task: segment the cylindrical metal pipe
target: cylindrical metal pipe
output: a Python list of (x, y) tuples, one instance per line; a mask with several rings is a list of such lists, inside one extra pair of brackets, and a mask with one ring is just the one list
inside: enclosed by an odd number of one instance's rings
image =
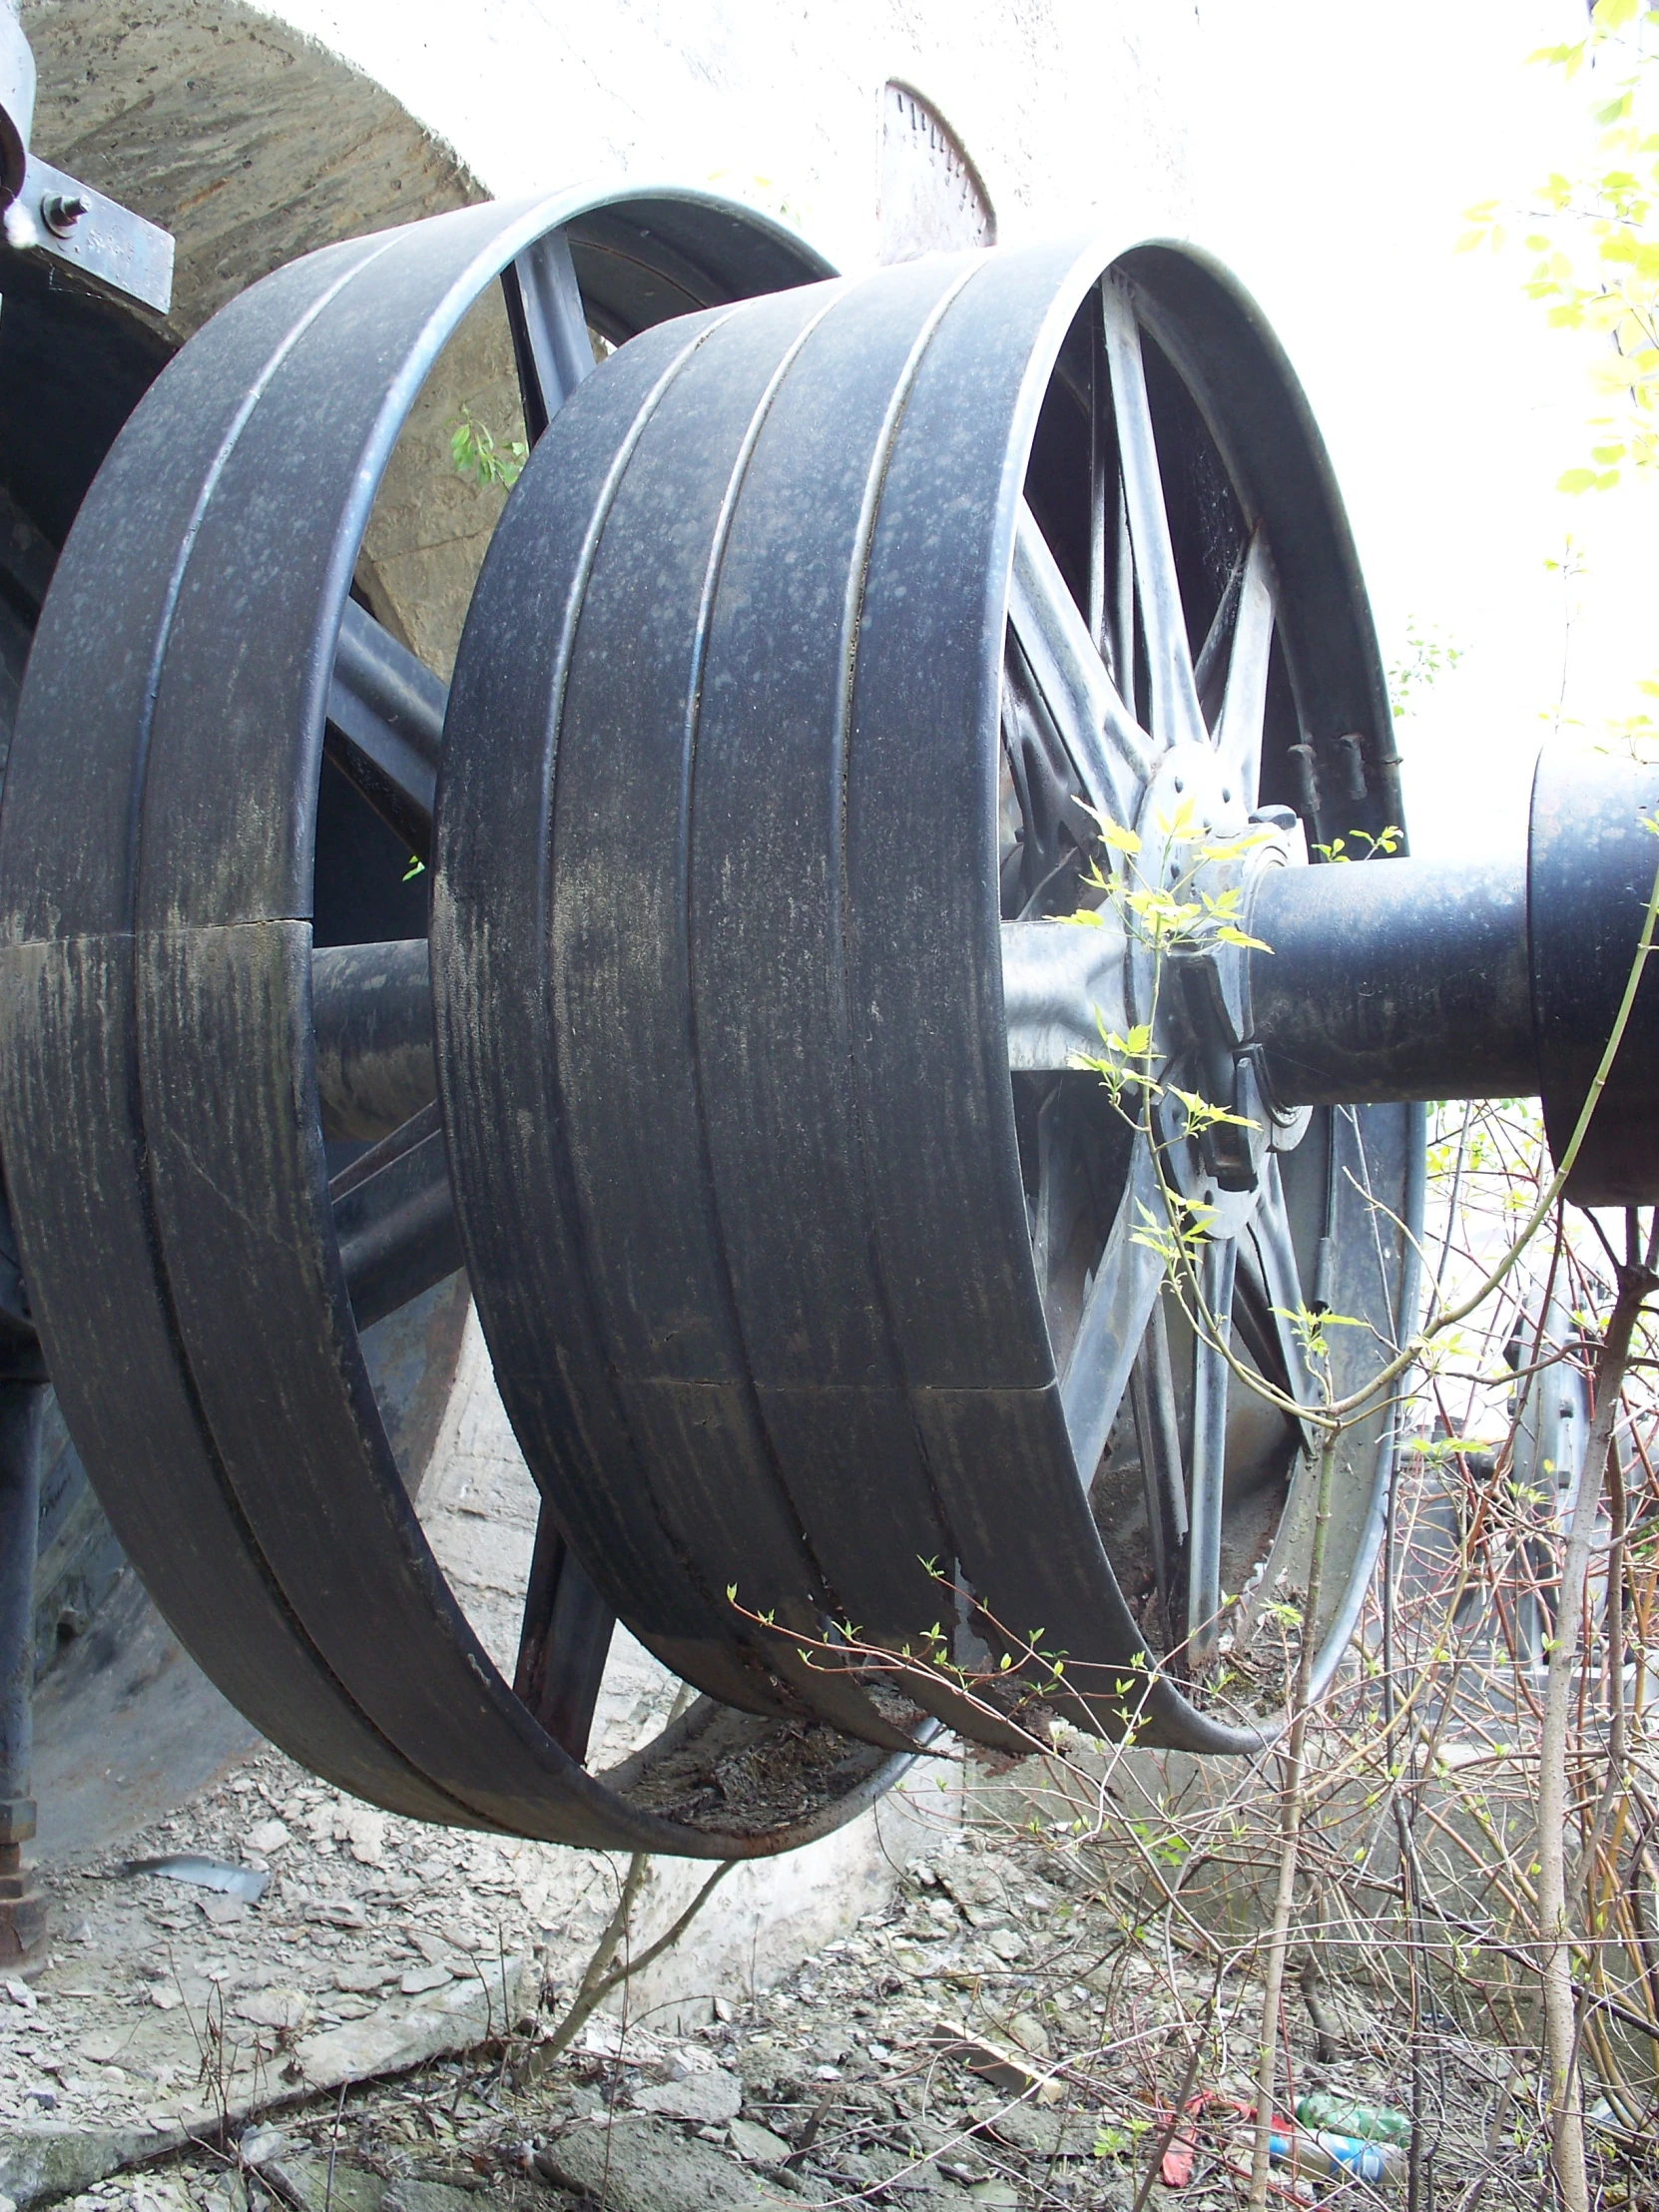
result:
[(1249, 929), (1272, 949), (1248, 956), (1249, 1019), (1274, 1099), (1282, 1106), (1536, 1095), (1539, 1088), (1530, 992), (1525, 860), (1518, 854), (1511, 860), (1455, 863), (1402, 858), (1263, 871), (1256, 888)]
[(34, 1674), (34, 1579), (40, 1506), (40, 1442), (46, 1386), (38, 1382), (0, 1381), (0, 1803), (29, 1799), (32, 1750), (32, 1697)]
[(0, 208), (10, 205), (24, 189), (36, 88), (36, 73), (33, 55), (21, 26), (16, 0), (5, 0), (0, 7)]
[(312, 954), (312, 998), (323, 1134), (332, 1139), (377, 1142), (430, 1103), (435, 1095), (428, 951), (424, 938), (321, 949)]
[[(1532, 796), (1528, 886), (1534, 1009), (1546, 1130), (1555, 1159), (1563, 1157), (1581, 1113), (1631, 975), (1659, 859), (1659, 841), (1649, 825), (1659, 818), (1659, 766), (1620, 748), (1559, 745), (1545, 747), (1537, 765)], [(1564, 1192), (1579, 1205), (1633, 1207), (1659, 1199), (1659, 960), (1647, 961), (1621, 1043)]]
[(35, 1665), (34, 1592), (41, 1481), (41, 1438), (47, 1385), (39, 1380), (0, 1379), (0, 1973), (38, 1955), (46, 1935), (47, 1901), (22, 1861), (22, 1847), (34, 1836), (36, 1809), (31, 1793), (33, 1694)]

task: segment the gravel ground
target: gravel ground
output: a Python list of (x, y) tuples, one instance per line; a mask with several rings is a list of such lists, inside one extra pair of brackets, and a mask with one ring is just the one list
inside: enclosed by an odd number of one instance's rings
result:
[[(268, 1857), (274, 1879), (264, 1901), (241, 1916), (183, 1886), (89, 1870), (76, 1893), (109, 1983), (101, 1998), (81, 1993), (74, 1943), (5, 2022), (3, 2110), (21, 2115), (36, 2094), (117, 2117), (194, 2110), (194, 2145), (72, 2195), (74, 2206), (173, 2212), (472, 2212), (477, 2200), (550, 2212), (597, 2201), (619, 2212), (751, 2212), (763, 2205), (830, 2207), (859, 2200), (928, 2212), (984, 2206), (1128, 2211), (1187, 2072), (1193, 2024), (1211, 2010), (1215, 2025), (1196, 2088), (1247, 2103), (1257, 1984), (1133, 1929), (1086, 1859), (1046, 1838), (970, 1831), (911, 1863), (891, 1903), (771, 1989), (719, 1999), (703, 2023), (672, 2030), (660, 2016), (600, 2011), (558, 2060), (545, 2051), (615, 1895), (605, 1884), (559, 1932), (537, 1926), (536, 1901), (513, 1847), (413, 1830), (433, 1859), (405, 1868), (400, 1825), (346, 1805), (271, 1753), (186, 1822), (191, 1848)], [(472, 1982), (482, 1952), (527, 1960), (506, 2028), (412, 2070), (304, 2095), (317, 2038), (370, 2032)], [(1296, 2085), (1398, 2103), (1405, 2030), (1371, 1992), (1331, 1991), (1340, 2055), (1321, 2067), (1301, 2004), (1287, 2019)], [(1446, 2054), (1440, 2181), (1471, 2172), (1497, 2066), (1469, 2044)], [(1225, 2156), (1246, 2140), (1242, 2122), (1215, 2108), (1194, 2126), (1193, 2177), (1179, 2191), (1155, 2182), (1150, 2201), (1203, 2211), (1241, 2199)], [(300, 2101), (225, 2128), (212, 2112), (228, 2042), (255, 2054), (273, 2091)], [(85, 2020), (115, 2015), (129, 2028), (125, 2055), (94, 2057), (107, 2046)], [(1358, 2208), (1378, 2191), (1321, 2184), (1321, 2201)], [(171, 2030), (179, 2074), (164, 2084), (155, 2029)], [(283, 1932), (281, 1973), (271, 1974), (271, 1928)]]

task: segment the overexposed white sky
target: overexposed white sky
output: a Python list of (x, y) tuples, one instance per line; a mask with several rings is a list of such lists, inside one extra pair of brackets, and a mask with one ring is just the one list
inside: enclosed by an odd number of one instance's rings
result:
[(1659, 489), (1567, 497), (1553, 487), (1589, 444), (1582, 423), (1598, 406), (1585, 370), (1586, 341), (1554, 329), (1520, 289), (1529, 262), (1517, 243), (1503, 255), (1453, 253), (1466, 206), (1493, 197), (1526, 205), (1533, 185), (1589, 148), (1588, 84), (1524, 59), (1536, 46), (1583, 35), (1584, 0), (1397, 0), (1385, 11), (1311, 0), (1198, 0), (1209, 72), (1192, 115), (1196, 235), (1231, 264), (1268, 309), (1308, 388), (1346, 493), (1387, 659), (1398, 653), (1407, 616), (1449, 635), (1465, 656), (1400, 733), (1411, 840), (1420, 853), (1485, 849), (1523, 837), (1529, 767), (1560, 689), (1567, 591), (1542, 566), (1571, 530), (1587, 558), (1568, 664), (1568, 712), (1590, 722), (1639, 710), (1636, 679), (1659, 672)]
[[(1585, 0), (1141, 0), (1140, 7), (1052, 0), (1029, 21), (997, 0), (952, 0), (956, 37), (940, 42), (941, 9), (849, 0), (687, 0), (667, 39), (651, 0), (472, 0), (465, 39), (444, 0), (267, 0), (296, 25), (353, 56), (454, 144), (491, 188), (508, 194), (588, 174), (676, 175), (741, 194), (760, 182), (843, 268), (873, 248), (873, 177), (846, 153), (874, 135), (858, 70), (895, 73), (937, 99), (991, 179), (1008, 238), (1098, 222), (1126, 241), (1186, 215), (1192, 239), (1229, 262), (1266, 306), (1308, 388), (1346, 491), (1387, 660), (1399, 654), (1407, 618), (1461, 646), (1464, 658), (1400, 732), (1412, 845), (1424, 853), (1511, 846), (1523, 838), (1531, 763), (1561, 686), (1567, 591), (1543, 567), (1572, 531), (1587, 560), (1570, 654), (1567, 711), (1588, 723), (1637, 711), (1636, 679), (1659, 668), (1659, 488), (1569, 499), (1553, 486), (1588, 447), (1587, 341), (1554, 330), (1521, 290), (1527, 256), (1453, 253), (1468, 205), (1492, 197), (1524, 207), (1541, 177), (1588, 154), (1590, 86), (1525, 59), (1537, 46), (1583, 35)], [(1038, 83), (1013, 52), (1048, 23), (1063, 67)], [(1018, 206), (1019, 149), (1035, 199)]]

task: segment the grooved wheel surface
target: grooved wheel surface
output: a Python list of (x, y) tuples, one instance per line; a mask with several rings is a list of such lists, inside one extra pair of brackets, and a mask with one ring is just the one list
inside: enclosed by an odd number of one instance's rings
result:
[[(443, 1138), (430, 1107), (330, 1182), (321, 1129), (311, 1017), (312, 857), (323, 747), (415, 848), (427, 845), (443, 689), (346, 598), (376, 481), (437, 350), (483, 286), (504, 277), (532, 435), (593, 365), (592, 327), (616, 342), (660, 317), (820, 275), (823, 267), (773, 226), (700, 196), (640, 193), (598, 206), (578, 196), (474, 209), (322, 251), (255, 285), (188, 345), (139, 407), (80, 513), (44, 611), (18, 717), (0, 841), (0, 1134), (40, 1331), (71, 1429), (124, 1545), (187, 1648), (259, 1728), (337, 1783), (404, 1814), (585, 1844), (727, 1856), (785, 1848), (845, 1818), (889, 1781), (913, 1739), (890, 1725), (867, 1751), (807, 1727), (768, 1674), (734, 1669), (732, 1686), (762, 1717), (696, 1706), (606, 1786), (579, 1764), (612, 1624), (547, 1519), (529, 1592), (518, 1696), (495, 1672), (439, 1574), (411, 1509), (370, 1385), (358, 1333), (455, 1272)], [(734, 1812), (720, 1784), (747, 1761), (754, 1785)]]
[[(1227, 1372), (1178, 1331), (1136, 1232), (1147, 1156), (1065, 1058), (1021, 1061), (1003, 999), (1008, 923), (1077, 905), (1091, 836), (1077, 800), (1149, 823), (1173, 763), (1221, 781), (1218, 836), (1285, 790), (1297, 758), (1363, 761), (1350, 829), (1399, 821), (1386, 707), (1347, 526), (1299, 391), (1249, 303), (1207, 264), (1166, 248), (1121, 257), (1071, 243), (938, 259), (691, 317), (626, 345), (572, 398), (527, 468), (487, 559), (454, 675), (438, 829), (432, 945), (439, 1075), (467, 1262), (508, 1409), (538, 1479), (608, 1601), (707, 1689), (764, 1666), (837, 1726), (875, 1741), (871, 1669), (794, 1664), (798, 1638), (912, 1644), (943, 1616), (969, 1669), (1031, 1641), (1064, 1657), (1074, 1715), (1198, 1750), (1247, 1749), (1257, 1729), (1186, 1694), (1230, 1569), (1292, 1570), (1308, 1516), (1295, 1429), (1230, 1398)], [(1279, 1129), (1207, 1250), (1216, 1310), (1273, 1381), (1297, 1378), (1283, 1311), (1319, 1295), (1394, 1340), (1410, 1297), (1407, 1252), (1420, 1129), (1413, 1109), (1377, 1108)], [(1323, 1667), (1334, 1663), (1371, 1567), (1389, 1440), (1376, 1420), (1345, 1441)], [(902, 1691), (988, 1743), (1010, 1740), (995, 1700), (907, 1669)], [(1153, 1559), (1152, 1520), (1178, 1502), (1182, 1555)], [(1340, 1387), (1379, 1356), (1372, 1341), (1335, 1365)], [(1195, 1634), (1171, 1624), (1215, 1585)]]

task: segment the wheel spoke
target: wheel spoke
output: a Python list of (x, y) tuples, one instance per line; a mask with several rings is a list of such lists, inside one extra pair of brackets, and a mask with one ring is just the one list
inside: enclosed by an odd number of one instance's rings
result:
[(1148, 654), (1152, 736), (1162, 744), (1205, 742), (1208, 738), (1200, 712), (1146, 386), (1140, 333), (1128, 292), (1120, 280), (1109, 277), (1102, 284), (1104, 327), (1127, 515)]
[(1099, 927), (1045, 920), (1001, 923), (1003, 989), (1010, 1069), (1018, 1071), (1059, 1071), (1071, 1065), (1076, 1054), (1098, 1052), (1102, 1047), (1101, 1024), (1120, 1033), (1128, 1026), (1125, 980), (1127, 939), (1112, 909), (1101, 909)]
[(1290, 1229), (1277, 1156), (1269, 1151), (1263, 1169), (1260, 1196), (1248, 1229), (1267, 1298), (1268, 1318), (1283, 1360), (1289, 1393), (1301, 1404), (1312, 1404), (1316, 1390), (1304, 1349), (1291, 1316), (1303, 1311), (1307, 1303), (1300, 1275), (1300, 1268)]
[(356, 602), (347, 602), (340, 624), (328, 696), (326, 745), (329, 757), (366, 800), (423, 860), (430, 857), (431, 826), (446, 700), (445, 686)]
[(1277, 581), (1264, 530), (1259, 527), (1252, 537), (1244, 565), (1233, 623), (1225, 691), (1216, 733), (1216, 749), (1225, 768), (1238, 778), (1249, 803), (1254, 805), (1259, 785), (1267, 686), (1277, 598)]
[(455, 1272), (463, 1263), (450, 1186), (444, 1138), (435, 1101), (330, 1181), (335, 1231), (357, 1328), (361, 1332)]
[(1164, 1202), (1151, 1149), (1138, 1139), (1122, 1199), (1084, 1302), (1078, 1330), (1061, 1379), (1062, 1405), (1079, 1476), (1085, 1488), (1090, 1485), (1113, 1426), (1164, 1277), (1161, 1255), (1135, 1239), (1150, 1214), (1154, 1222), (1162, 1222)]
[(324, 1137), (372, 1142), (388, 1136), (430, 1102), (435, 1094), (428, 946), (424, 937), (383, 943), (317, 948), (312, 955), (312, 1010), (316, 1039), (316, 1068)]
[(586, 1760), (594, 1715), (617, 1619), (569, 1548), (544, 1504), (540, 1513), (522, 1623), (514, 1691), (546, 1732), (579, 1763)]
[(1038, 1116), (1038, 1185), (1032, 1221), (1033, 1267), (1049, 1321), (1051, 1343), (1057, 1330), (1052, 1298), (1054, 1282), (1074, 1229), (1081, 1201), (1073, 1151), (1055, 1128), (1060, 1099), (1057, 1090), (1051, 1091)]
[(1231, 1316), (1237, 1253), (1236, 1240), (1217, 1238), (1205, 1243), (1199, 1271), (1199, 1289), (1209, 1322), (1199, 1330), (1195, 1345), (1193, 1435), (1189, 1521), (1187, 1648), (1189, 1662), (1195, 1669), (1214, 1655), (1221, 1599), (1220, 1562), (1226, 1457), (1227, 1398), (1230, 1372), (1224, 1352), (1231, 1338)]
[(1090, 318), (1090, 535), (1088, 592), (1088, 627), (1096, 649), (1122, 693), (1120, 665), (1114, 661), (1108, 615), (1109, 575), (1106, 549), (1110, 527), (1108, 515), (1108, 490), (1116, 500), (1116, 473), (1109, 470), (1109, 447), (1103, 414), (1107, 384), (1103, 328), (1097, 320)]
[(1103, 318), (1091, 318), (1091, 434), (1089, 628), (1101, 658), (1132, 723), (1139, 724), (1135, 679), (1134, 568), (1123, 489), (1115, 463), (1115, 451), (1105, 418), (1109, 389)]
[(1090, 805), (1121, 824), (1134, 822), (1140, 793), (1152, 775), (1153, 751), (1109, 677), (1084, 620), (1031, 513), (1022, 503), (1017, 529), (1009, 611), (1012, 628)]
[(1122, 481), (1116, 484), (1116, 555), (1113, 567), (1113, 595), (1109, 616), (1111, 643), (1109, 665), (1132, 720), (1139, 726), (1142, 718), (1142, 706), (1138, 696), (1135, 665), (1135, 589), (1133, 551)]
[(1142, 1467), (1148, 1528), (1158, 1589), (1167, 1611), (1170, 1602), (1175, 1552), (1187, 1537), (1188, 1519), (1185, 1479), (1173, 1370), (1162, 1296), (1156, 1301), (1131, 1378), (1131, 1395)]
[(1227, 664), (1248, 548), (1234, 564), (1194, 668), (1195, 685), (1206, 724), (1214, 735), (1219, 719), (1226, 682)]
[(999, 870), (1011, 856), (1015, 863), (1015, 879), (1004, 887), (1015, 892), (1015, 916), (1040, 910), (1057, 891), (1065, 899), (1064, 876), (1074, 880), (1079, 854), (1093, 842), (1092, 827), (1080, 807), (1085, 795), (1062, 738), (1017, 638), (1010, 632), (1005, 645), (1001, 715), (1002, 762), (1019, 827), (1010, 854), (999, 851)]
[(574, 271), (568, 235), (558, 230), (547, 233), (515, 260), (502, 278), (515, 348), (527, 440), (534, 445), (561, 404), (595, 366), (582, 299)]

